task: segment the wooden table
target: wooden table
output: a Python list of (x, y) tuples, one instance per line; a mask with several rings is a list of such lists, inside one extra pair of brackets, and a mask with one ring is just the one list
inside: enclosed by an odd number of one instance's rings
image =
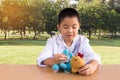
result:
[(82, 76), (77, 74), (69, 73), (59, 72), (61, 73), (56, 73), (51, 70), (51, 68), (41, 68), (36, 65), (2, 65), (1, 63), (0, 68), (0, 80), (120, 80), (120, 65), (102, 65), (93, 75), (87, 76)]

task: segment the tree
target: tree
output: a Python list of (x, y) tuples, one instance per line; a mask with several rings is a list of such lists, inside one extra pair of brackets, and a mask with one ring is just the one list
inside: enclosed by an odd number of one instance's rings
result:
[(112, 37), (115, 35), (116, 38), (116, 33), (119, 29), (117, 28), (120, 27), (119, 19), (120, 18), (118, 13), (117, 15), (117, 13), (113, 8), (113, 11), (112, 9), (110, 13), (109, 11), (109, 18), (108, 16), (109, 25), (108, 23), (109, 28), (108, 29), (111, 34), (112, 32)]
[(0, 27), (1, 29), (2, 17), (2, 9), (0, 4)]
[(108, 5), (109, 5), (111, 10), (114, 9), (119, 13), (120, 13), (120, 0), (109, 0)]
[(97, 29), (100, 29), (101, 25), (100, 26), (101, 22), (101, 18), (100, 20), (101, 16), (100, 17), (101, 13), (101, 10), (102, 12), (101, 7), (102, 7), (101, 4), (101, 0), (97, 1), (98, 0), (90, 1), (83, 0), (81, 1), (80, 2), (77, 7), (78, 10), (82, 21), (82, 26), (81, 27), (83, 31), (88, 32), (89, 40), (91, 37), (91, 35), (94, 30), (96, 32)]
[(50, 1), (49, 0), (45, 2), (42, 9), (42, 13), (43, 15), (45, 20), (45, 24), (46, 30), (50, 35), (51, 33), (51, 37), (52, 36), (51, 32), (53, 31), (57, 31), (56, 24), (57, 26), (57, 20), (58, 14), (63, 8), (68, 7), (69, 7), (69, 3), (67, 2), (70, 0), (64, 0)]
[(2, 10), (3, 10), (2, 12), (4, 20), (5, 20), (7, 21), (3, 24), (2, 22), (3, 28), (2, 26), (2, 30), (4, 30), (5, 36), (7, 35), (6, 32), (8, 30), (18, 30), (20, 32), (21, 38), (22, 40), (23, 36), (24, 33), (24, 35), (25, 37), (26, 29), (30, 29), (29, 28), (33, 30), (35, 34), (33, 38), (34, 40), (35, 38), (37, 33), (41, 33), (39, 32), (41, 31), (45, 28), (43, 28), (44, 26), (43, 15), (41, 13), (42, 5), (45, 0), (33, 0), (35, 1), (31, 0), (4, 0), (2, 3)]
[(4, 5), (4, 4), (8, 4), (8, 1), (4, 2), (2, 2), (3, 4), (1, 6), (1, 30), (3, 31), (4, 35), (4, 39), (5, 41), (7, 36), (7, 32), (10, 28), (9, 25), (9, 21), (8, 10), (4, 10), (7, 9)]
[(24, 13), (22, 9), (20, 4), (19, 3), (21, 2), (17, 1), (9, 0), (6, 0), (2, 1), (2, 15), (3, 19), (2, 26), (2, 31), (3, 31), (5, 35), (5, 39), (6, 39), (7, 33), (6, 31), (13, 30), (20, 30), (21, 37), (22, 39), (22, 33), (24, 27), (26, 27), (22, 25), (23, 23), (22, 22), (24, 17)]

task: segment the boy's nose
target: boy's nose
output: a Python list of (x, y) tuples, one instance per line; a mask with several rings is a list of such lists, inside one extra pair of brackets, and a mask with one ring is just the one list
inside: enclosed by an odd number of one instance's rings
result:
[(68, 32), (72, 32), (74, 30), (71, 28), (69, 28)]

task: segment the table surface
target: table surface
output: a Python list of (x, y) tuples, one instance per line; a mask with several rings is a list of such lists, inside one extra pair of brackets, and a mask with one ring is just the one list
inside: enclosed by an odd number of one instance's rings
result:
[(56, 73), (49, 68), (48, 67), (46, 68), (41, 68), (36, 65), (5, 65), (1, 64), (0, 67), (0, 80), (120, 80), (120, 65), (101, 65), (99, 69), (93, 74), (89, 76), (82, 76), (78, 74), (68, 73), (61, 72), (57, 73)]

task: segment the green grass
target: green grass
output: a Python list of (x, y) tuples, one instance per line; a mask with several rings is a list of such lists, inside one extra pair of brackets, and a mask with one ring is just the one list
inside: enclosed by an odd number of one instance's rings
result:
[(45, 46), (0, 46), (0, 64), (36, 64), (36, 59), (38, 56), (41, 50), (42, 51), (44, 47)]
[[(5, 40), (0, 40), (0, 64), (36, 64), (36, 59), (41, 51), (42, 51), (46, 42), (47, 41), (31, 40), (9, 40), (3, 41)], [(102, 64), (120, 64), (120, 39), (106, 39), (104, 40), (91, 40), (90, 43), (94, 51), (100, 55), (101, 56)]]
[(96, 53), (100, 55), (101, 57), (102, 64), (120, 64), (120, 47), (104, 46), (92, 46), (92, 47)]
[(103, 40), (91, 40), (90, 43), (94, 51), (100, 55), (101, 57), (102, 64), (120, 64), (120, 39), (105, 39)]
[(92, 46), (107, 46), (120, 47), (120, 38), (115, 38), (117, 39), (108, 39), (96, 40), (91, 40), (90, 42)]
[(36, 47), (36, 45), (40, 46), (44, 46), (46, 42), (47, 41), (34, 40), (0, 40), (0, 46), (8, 46), (12, 45), (16, 46), (14, 45), (21, 46), (31, 46), (35, 45)]

